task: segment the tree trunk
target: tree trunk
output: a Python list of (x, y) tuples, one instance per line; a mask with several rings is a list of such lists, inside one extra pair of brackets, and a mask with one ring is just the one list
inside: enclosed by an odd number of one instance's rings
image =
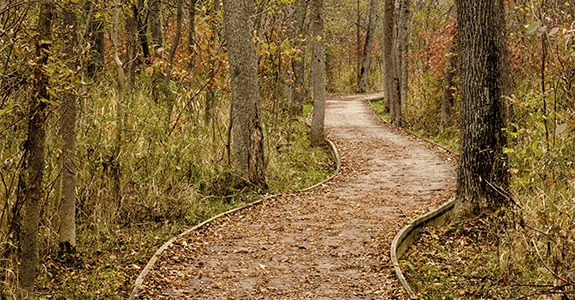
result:
[[(220, 46), (219, 23), (213, 18), (211, 24), (211, 29), (213, 33), (208, 39), (208, 48), (214, 50), (208, 54), (208, 65), (212, 67), (209, 70), (206, 85), (207, 90), (205, 98), (204, 119), (206, 126), (211, 124), (216, 125), (212, 122), (215, 116), (214, 112), (216, 105), (218, 95), (215, 87), (216, 79), (218, 75), (218, 67), (215, 66), (219, 65), (217, 58), (218, 50)], [(214, 16), (218, 16), (220, 9), (220, 3), (216, 0), (213, 4), (213, 10), (209, 13)]]
[(313, 35), (312, 39), (313, 47), (312, 61), (311, 70), (314, 104), (311, 129), (311, 141), (312, 145), (317, 146), (325, 143), (324, 130), (325, 98), (325, 81), (324, 77), (325, 67), (325, 58), (323, 32), (323, 0), (312, 0), (312, 29)]
[(90, 2), (86, 2), (89, 6), (87, 9), (87, 24), (84, 36), (86, 36), (90, 46), (89, 53), (89, 59), (87, 65), (87, 73), (89, 77), (93, 79), (96, 75), (98, 73), (103, 69), (105, 60), (104, 57), (104, 29), (105, 27), (103, 19), (97, 12), (96, 3)]
[(161, 0), (149, 0), (149, 9), (150, 27), (153, 46), (153, 49), (156, 51), (163, 46), (162, 28), (161, 17)]
[(505, 9), (503, 0), (492, 0), (478, 1), (456, 0), (460, 47), (461, 97), (461, 131), (460, 136), (461, 150), (458, 171), (455, 212), (458, 219), (478, 215), (489, 210), (494, 210), (509, 203), (507, 195), (509, 176), (507, 170), (506, 156), (501, 152), (506, 144), (506, 136), (502, 130), (505, 126), (504, 107), (502, 98), (507, 88), (507, 57), (505, 27)]
[(171, 92), (169, 85), (171, 80), (171, 76), (173, 68), (174, 60), (177, 49), (180, 42), (182, 29), (183, 9), (183, 0), (177, 0), (176, 27), (176, 34), (168, 56), (168, 63), (165, 75), (162, 84), (162, 88), (166, 100), (167, 108), (167, 126), (169, 129), (171, 122), (171, 117), (176, 99), (175, 95)]
[(19, 202), (23, 203), (20, 238), (21, 261), (19, 269), (19, 288), (20, 298), (33, 298), (36, 269), (38, 262), (38, 251), (37, 244), (40, 213), (40, 201), (42, 194), (43, 173), (45, 164), (44, 160), (45, 152), (45, 132), (47, 113), (47, 104), (49, 99), (48, 90), (48, 78), (43, 69), (48, 62), (52, 36), (52, 14), (54, 3), (49, 0), (43, 0), (40, 5), (38, 20), (36, 47), (36, 56), (38, 60), (34, 72), (34, 91), (30, 99), (28, 133), (24, 148), (24, 158), (19, 180), (19, 185), (17, 197)]
[(236, 171), (246, 180), (256, 187), (267, 189), (265, 173), (264, 146), (264, 139), (260, 116), (260, 96), (257, 69), (257, 58), (252, 40), (251, 25), (245, 22), (249, 19), (252, 2), (247, 0), (224, 0), (224, 20), (230, 67), (232, 97), (231, 112), (233, 152), (233, 161)]
[[(120, 209), (122, 196), (121, 185), (121, 173), (120, 156), (122, 143), (125, 117), (124, 108), (125, 102), (131, 85), (129, 79), (131, 75), (126, 76), (126, 72), (118, 54), (118, 40), (119, 20), (121, 5), (121, 1), (118, 1), (114, 10), (112, 23), (111, 34), (113, 53), (112, 53), (114, 61), (116, 65), (118, 85), (118, 95), (116, 113), (115, 141), (110, 160), (110, 169), (113, 181), (112, 193), (113, 192), (112, 214), (114, 214)], [(131, 74), (130, 67), (130, 57), (128, 54), (128, 65), (127, 63), (128, 74)], [(129, 25), (130, 17), (127, 21), (127, 27), (135, 27)], [(132, 43), (128, 41), (128, 45), (129, 47)]]
[(189, 7), (189, 17), (188, 40), (188, 44), (189, 58), (188, 69), (190, 72), (190, 74), (193, 74), (193, 70), (195, 66), (194, 62), (195, 54), (195, 43), (196, 45), (195, 36), (195, 26), (196, 6), (197, 0), (191, 0)]
[(399, 100), (401, 109), (405, 108), (407, 103), (408, 89), (408, 69), (409, 63), (408, 59), (409, 41), (409, 31), (408, 31), (410, 20), (410, 12), (411, 0), (401, 0), (399, 10), (398, 25), (397, 36), (398, 66), (400, 85)]
[(369, 89), (369, 85), (368, 81), (369, 77), (369, 71), (371, 67), (371, 53), (377, 25), (378, 0), (370, 0), (370, 9), (369, 22), (367, 32), (366, 40), (364, 45), (363, 56), (362, 64), (361, 65), (359, 79), (360, 77), (359, 87), (359, 91), (363, 93), (367, 92)]
[[(142, 19), (142, 13), (145, 9), (145, 4), (143, 0), (139, 0), (139, 6), (134, 2), (132, 3), (133, 15), (132, 21), (133, 21), (135, 29), (134, 32), (136, 32), (139, 39), (142, 50), (143, 58), (144, 56), (145, 63), (150, 63), (150, 53), (147, 32), (148, 25), (145, 19)], [(137, 52), (135, 47), (136, 43), (134, 41), (134, 51)], [(128, 34), (132, 33), (128, 30)], [(135, 34), (134, 37), (135, 40)]]
[(384, 75), (384, 107), (386, 112), (390, 112), (393, 101), (393, 95), (394, 61), (395, 61), (393, 48), (394, 26), (394, 20), (395, 0), (384, 0), (384, 24), (383, 41)]
[(292, 60), (292, 67), (294, 79), (292, 96), (291, 112), (292, 116), (303, 114), (303, 109), (305, 97), (305, 41), (304, 37), (307, 33), (305, 31), (306, 16), (307, 12), (308, 0), (299, 0), (296, 4), (295, 22), (294, 27), (294, 38), (296, 39), (295, 46), (298, 50), (298, 52)]
[(448, 61), (444, 72), (443, 85), (443, 92), (441, 106), (441, 127), (444, 128), (450, 126), (451, 122), (452, 108), (454, 104), (455, 81), (454, 80), (456, 75), (457, 67), (457, 53), (456, 46), (457, 42), (455, 38), (449, 43), (448, 54)]
[[(60, 135), (63, 141), (61, 157), (62, 172), (61, 183), (61, 189), (60, 226), (59, 230), (60, 240), (60, 251), (63, 253), (74, 253), (76, 245), (76, 232), (75, 209), (76, 197), (75, 193), (76, 185), (76, 126), (77, 100), (74, 91), (63, 94), (63, 101), (60, 107)], [(74, 71), (76, 63), (75, 59), (77, 56), (75, 52), (75, 48), (77, 43), (77, 23), (75, 13), (70, 10), (70, 8), (64, 7), (64, 26), (65, 33), (69, 38), (65, 40), (64, 58), (69, 69)]]

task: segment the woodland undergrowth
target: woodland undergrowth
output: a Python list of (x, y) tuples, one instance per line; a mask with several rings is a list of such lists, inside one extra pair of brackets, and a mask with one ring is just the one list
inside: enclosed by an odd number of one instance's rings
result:
[[(258, 191), (242, 185), (233, 185), (235, 175), (228, 164), (227, 142), (229, 110), (229, 101), (227, 93), (216, 94), (209, 121), (205, 116), (206, 96), (215, 96), (205, 92), (205, 86), (170, 86), (176, 98), (172, 115), (168, 122), (166, 106), (158, 103), (154, 95), (152, 79), (143, 71), (124, 105), (124, 127), (119, 157), (113, 157), (116, 135), (118, 100), (112, 81), (102, 80), (90, 87), (81, 106), (78, 137), (78, 155), (77, 252), (73, 255), (60, 256), (57, 250), (58, 196), (56, 185), (58, 174), (57, 136), (48, 135), (47, 180), (51, 187), (46, 196), (41, 226), (40, 253), (42, 263), (37, 281), (39, 297), (49, 297), (63, 299), (124, 299), (130, 292), (136, 277), (158, 247), (172, 237), (186, 229), (214, 215), (260, 198), (262, 193), (275, 193), (298, 190), (312, 185), (326, 178), (334, 170), (333, 159), (327, 149), (311, 147), (304, 115), (294, 118), (285, 113), (275, 113), (283, 107), (276, 103), (279, 95), (271, 90), (264, 94), (263, 109), (269, 191)], [(16, 268), (7, 261), (2, 266), (4, 296), (10, 296)], [(3, 158), (18, 152), (18, 144), (3, 147)], [(115, 170), (121, 174), (120, 190), (114, 190)], [(4, 170), (15, 168), (18, 163), (5, 160)], [(12, 195), (11, 184), (4, 184), (3, 195)], [(9, 251), (11, 246), (3, 238), (2, 250)], [(311, 106), (305, 105), (305, 113), (309, 112)], [(14, 140), (18, 140), (18, 136), (9, 136)], [(58, 124), (49, 124), (53, 128)]]
[[(506, 193), (513, 204), (508, 208), (469, 220), (461, 224), (426, 228), (401, 262), (409, 282), (423, 299), (575, 299), (575, 139), (573, 133), (575, 129), (575, 96), (572, 82), (575, 62), (573, 38), (573, 24), (561, 13), (572, 8), (560, 1), (555, 6), (537, 1), (510, 7), (508, 14), (510, 65), (513, 92), (506, 99), (508, 123), (507, 127), (508, 145), (504, 150), (508, 157), (511, 187)], [(419, 54), (416, 49), (413, 54), (415, 61), (412, 65), (411, 97), (404, 114), (404, 124), (408, 130), (437, 142), (456, 152), (458, 148), (458, 98), (452, 107), (454, 113), (448, 126), (442, 126), (438, 117), (441, 110), (442, 74), (445, 64), (428, 64), (430, 59), (418, 60)], [(433, 40), (438, 45), (426, 47), (440, 50), (437, 57), (447, 55), (447, 41)], [(414, 44), (430, 43), (423, 33), (415, 38)], [(432, 28), (440, 24), (428, 23)]]

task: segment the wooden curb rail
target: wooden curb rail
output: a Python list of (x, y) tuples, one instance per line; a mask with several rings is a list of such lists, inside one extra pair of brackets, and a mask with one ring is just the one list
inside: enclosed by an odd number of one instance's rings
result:
[[(450, 200), (439, 207), (413, 220), (402, 228), (393, 239), (390, 249), (390, 258), (395, 275), (411, 299), (418, 299), (417, 295), (413, 290), (407, 281), (399, 264), (399, 259), (403, 256), (410, 245), (412, 245), (420, 231), (425, 227), (431, 225), (442, 225), (450, 221), (455, 203), (455, 198), (451, 198)], [(378, 116), (381, 121), (408, 135), (412, 136), (442, 149), (448, 153), (454, 154), (451, 150), (430, 140), (419, 137), (403, 128), (397, 127), (386, 121), (376, 112), (372, 105), (369, 104), (373, 113)], [(369, 102), (375, 100), (381, 99), (381, 97), (371, 97), (364, 100)]]
[(391, 262), (396, 276), (406, 291), (411, 299), (417, 299), (417, 296), (405, 278), (399, 264), (399, 260), (414, 241), (419, 233), (425, 226), (432, 225), (441, 225), (450, 219), (452, 210), (456, 200), (452, 198), (452, 199), (435, 210), (431, 211), (424, 215), (417, 218), (402, 228), (392, 241), (391, 248)]
[[(200, 223), (188, 229), (164, 243), (153, 255), (135, 281), (134, 287), (130, 295), (129, 300), (133, 300), (137, 299), (139, 290), (143, 285), (145, 278), (154, 266), (161, 254), (173, 244), (177, 240), (207, 225), (220, 218), (231, 215), (237, 212), (257, 205), (282, 195), (283, 194), (275, 194), (273, 195), (265, 196), (261, 199), (241, 206), (219, 214)], [(332, 154), (333, 159), (336, 163), (336, 169), (330, 177), (310, 187), (295, 192), (297, 193), (307, 192), (314, 189), (330, 181), (340, 172), (341, 166), (341, 162), (339, 154), (332, 140), (326, 139), (330, 151)]]

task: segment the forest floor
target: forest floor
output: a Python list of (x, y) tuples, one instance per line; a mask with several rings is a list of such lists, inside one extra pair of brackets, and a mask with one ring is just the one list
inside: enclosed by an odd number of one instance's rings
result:
[(383, 95), (373, 94), (335, 97), (327, 101), (325, 126), (329, 139), (335, 143), (341, 158), (341, 171), (330, 181), (310, 191), (284, 194), (217, 220), (178, 239), (162, 253), (140, 288), (138, 297), (144, 299), (249, 299), (403, 299), (408, 298), (395, 278), (389, 257), (390, 245), (394, 236), (407, 222), (447, 201), (454, 192), (454, 162), (447, 153), (429, 143), (418, 140), (382, 122), (366, 101)]

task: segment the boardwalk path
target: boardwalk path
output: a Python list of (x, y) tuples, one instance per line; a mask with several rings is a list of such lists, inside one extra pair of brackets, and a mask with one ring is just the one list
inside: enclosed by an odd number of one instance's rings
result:
[(342, 160), (342, 170), (331, 182), (311, 191), (281, 196), (217, 221), (176, 241), (162, 256), (145, 280), (140, 295), (147, 299), (398, 299), (407, 298), (393, 275), (389, 257), (389, 247), (394, 236), (408, 221), (445, 201), (453, 191), (454, 179), (453, 167), (444, 154), (425, 143), (413, 139), (378, 121), (365, 100), (366, 96), (356, 95), (329, 100), (326, 109), (326, 126), (329, 138), (336, 144)]

